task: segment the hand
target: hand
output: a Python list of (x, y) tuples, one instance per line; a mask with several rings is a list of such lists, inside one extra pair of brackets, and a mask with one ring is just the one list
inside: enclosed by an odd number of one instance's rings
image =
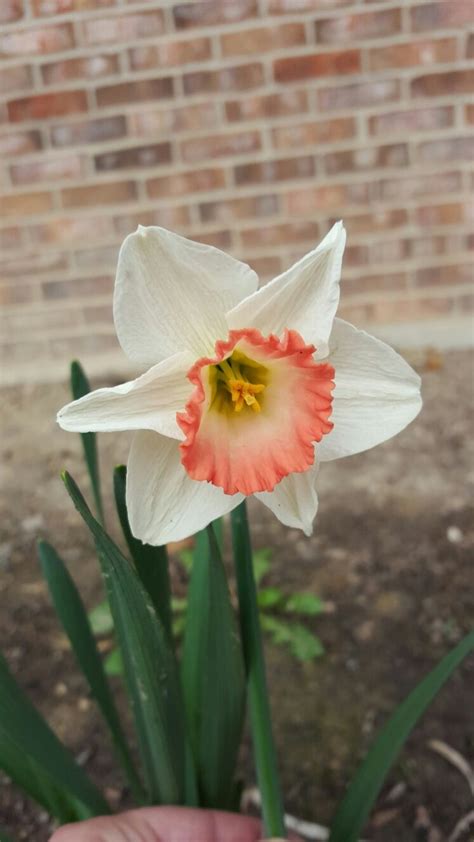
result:
[(230, 813), (187, 808), (165, 807), (151, 807), (130, 811), (116, 816), (95, 818), (81, 823), (63, 826), (53, 834), (50, 842), (259, 842), (262, 832), (261, 823), (255, 819)]

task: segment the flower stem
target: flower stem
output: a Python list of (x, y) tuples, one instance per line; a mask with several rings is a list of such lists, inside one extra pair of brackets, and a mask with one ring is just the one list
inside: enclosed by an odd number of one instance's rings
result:
[(267, 686), (257, 596), (257, 590), (254, 576), (251, 543), (245, 500), (232, 513), (232, 535), (240, 614), (241, 635), (248, 682), (248, 698), (257, 774), (262, 801), (263, 818), (266, 834), (278, 837), (286, 837), (282, 802), (277, 770), (275, 749), (272, 731), (270, 707)]

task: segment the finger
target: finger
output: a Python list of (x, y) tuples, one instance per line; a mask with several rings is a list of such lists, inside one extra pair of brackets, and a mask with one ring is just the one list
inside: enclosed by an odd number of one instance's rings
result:
[(235, 814), (216, 811), (208, 811), (186, 808), (164, 807), (153, 807), (130, 811), (114, 817), (101, 817), (77, 824), (63, 826), (53, 836), (49, 842), (257, 842), (261, 837), (262, 827), (257, 820)]

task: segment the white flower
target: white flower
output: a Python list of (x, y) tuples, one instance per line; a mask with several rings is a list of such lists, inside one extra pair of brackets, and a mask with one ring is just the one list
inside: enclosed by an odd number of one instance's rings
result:
[(114, 297), (114, 319), (119, 340), (129, 359), (149, 368), (137, 379), (114, 388), (102, 388), (61, 409), (57, 421), (66, 430), (78, 432), (136, 430), (128, 462), (127, 505), (133, 535), (152, 545), (183, 539), (238, 505), (245, 495), (254, 494), (285, 524), (310, 534), (317, 507), (316, 476), (319, 463), (366, 450), (397, 434), (417, 415), (421, 406), (419, 377), (391, 347), (335, 317), (339, 299), (339, 283), (345, 240), (343, 223), (336, 224), (318, 247), (260, 290), (257, 276), (248, 266), (214, 248), (199, 244), (157, 227), (142, 228), (126, 238), (120, 251)]

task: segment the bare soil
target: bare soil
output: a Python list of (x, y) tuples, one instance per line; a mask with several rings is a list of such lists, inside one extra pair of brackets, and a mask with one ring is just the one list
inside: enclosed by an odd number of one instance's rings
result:
[[(412, 360), (422, 373), (425, 405), (420, 417), (397, 438), (365, 454), (323, 466), (320, 481), (320, 509), (312, 539), (282, 526), (256, 502), (251, 508), (255, 547), (275, 548), (269, 583), (291, 590), (308, 589), (321, 596), (331, 610), (307, 624), (323, 640), (327, 655), (314, 662), (298, 663), (282, 648), (266, 647), (280, 765), (288, 812), (327, 826), (351, 776), (377, 730), (413, 686), (471, 627), (474, 613), (472, 578), (474, 459), (472, 437), (472, 354), (463, 351), (440, 356), (431, 352)], [(59, 471), (66, 466), (83, 488), (88, 488), (78, 438), (57, 429), (54, 412), (69, 399), (66, 385), (12, 387), (3, 390), (1, 518), (0, 544), (1, 647), (22, 687), (115, 805), (127, 804), (129, 799), (111, 753), (107, 737), (53, 613), (39, 571), (35, 547), (37, 537), (47, 537), (66, 559), (88, 607), (101, 600), (101, 582), (91, 543), (59, 480)], [(374, 842), (447, 842), (457, 822), (474, 808), (472, 796), (463, 774), (428, 746), (431, 740), (441, 740), (472, 764), (474, 760), (473, 684), (474, 662), (471, 658), (455, 673), (414, 733), (388, 779), (364, 836)], [(47, 842), (52, 828), (48, 817), (28, 801), (4, 777), (0, 779), (0, 823), (19, 840)], [(113, 534), (119, 539), (111, 504), (111, 466), (126, 460), (129, 439), (125, 434), (100, 438), (102, 474), (108, 503), (107, 520)], [(255, 784), (248, 737), (242, 751), (242, 774), (247, 787)], [(183, 591), (182, 575), (174, 562), (173, 579), (176, 591)], [(122, 381), (116, 373), (93, 386)], [(474, 840), (472, 827), (455, 841)]]

